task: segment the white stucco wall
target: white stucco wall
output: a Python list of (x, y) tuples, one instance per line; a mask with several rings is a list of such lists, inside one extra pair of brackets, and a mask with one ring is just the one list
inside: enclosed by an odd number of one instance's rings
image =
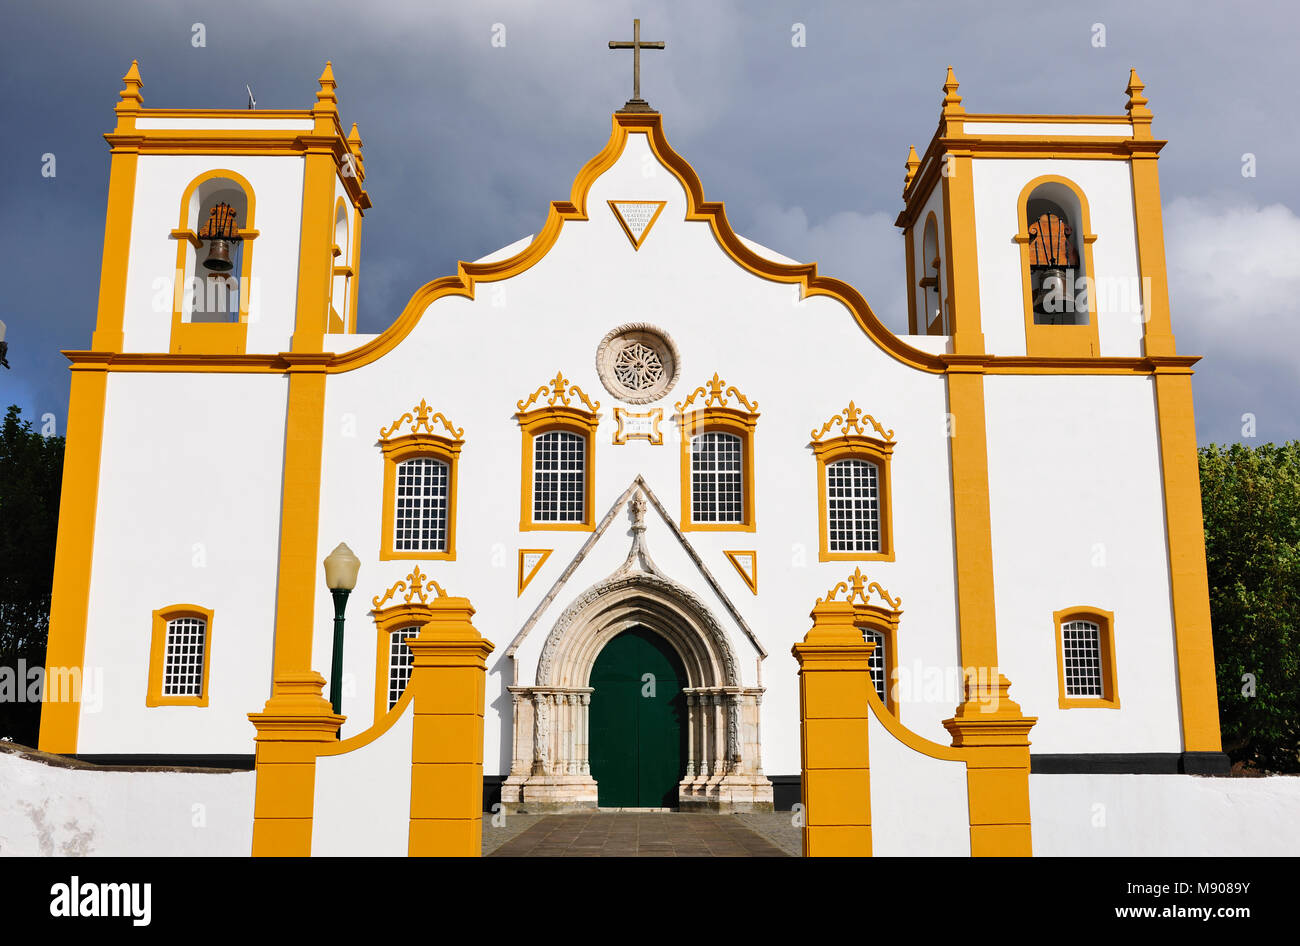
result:
[[(864, 570), (904, 601), (899, 660), (956, 665), (953, 572), (935, 561), (951, 562), (951, 514), (943, 379), (902, 364), (873, 344), (844, 307), (822, 296), (799, 302), (796, 288), (755, 277), (723, 254), (706, 222), (684, 222), (685, 194), (675, 178), (655, 162), (642, 135), (632, 134), (623, 157), (590, 189), (587, 222), (568, 222), (545, 259), (507, 282), (479, 283), (476, 300), (450, 296), (434, 303), (397, 349), (368, 366), (328, 378), (319, 549), (346, 541), (364, 561), (349, 624), (346, 671), (356, 686), (345, 699), (346, 733), (356, 733), (372, 719), (376, 630), (364, 613), (371, 599), (411, 571), (412, 561), (379, 562), (383, 465), (377, 434), (423, 398), (465, 432), (460, 462), (456, 560), (421, 566), (452, 594), (469, 596), (477, 610), (474, 625), (499, 648), (489, 659), (486, 775), (504, 774), (509, 763), (510, 675), (504, 649), (589, 535), (581, 532), (519, 531), (521, 438), (515, 404), (560, 371), (602, 405), (595, 453), (597, 522), (638, 473), (675, 517), (680, 509), (680, 448), (672, 407), (716, 372), (759, 404), (755, 443), (757, 532), (688, 532), (687, 537), (771, 655), (763, 668), (763, 765), (772, 774), (794, 774), (799, 766), (796, 666), (789, 648), (807, 632), (812, 604), (854, 569), (851, 562), (818, 563), (816, 467), (809, 434), (852, 400), (897, 435), (892, 465), (897, 561), (866, 564)], [(672, 335), (681, 355), (681, 380), (663, 400), (665, 444), (612, 444), (614, 400), (600, 384), (594, 366), (597, 344), (615, 326), (642, 320)], [(590, 584), (608, 575), (628, 553), (627, 525), (617, 523), (532, 632), (520, 654), (519, 681), (533, 683), (537, 651), (557, 616)], [(662, 199), (669, 202), (639, 252), (634, 250), (607, 206), (607, 199)], [(709, 601), (713, 592), (652, 514), (651, 552), (667, 575)], [(947, 698), (906, 702), (901, 717), (920, 732), (945, 739), (940, 723), (956, 703)], [(555, 549), (522, 597), (516, 598), (516, 555), (520, 548)], [(723, 554), (724, 549), (757, 549), (760, 595), (752, 596)], [(329, 596), (322, 584), (317, 601), (316, 664), (325, 667), (329, 652)], [(713, 614), (728, 632), (748, 677), (754, 652), (720, 606)]]
[(156, 772), (99, 770), (55, 766), (15, 752), (0, 750), (0, 856), (247, 856), (251, 853), (255, 773)]
[[(1150, 378), (1110, 376), (990, 376), (985, 379), (990, 506), (998, 648), (1002, 672), (1012, 680), (1011, 698), (1039, 722), (1029, 734), (1035, 753), (1138, 752), (1181, 752), (1176, 671), (1154, 396)], [(1114, 612), (1115, 658), (1120, 709), (1060, 708), (1054, 611), (1086, 604)]]
[(872, 851), (875, 856), (969, 856), (970, 850), (966, 766), (964, 762), (936, 759), (916, 751), (894, 737), (873, 713), (868, 720), (872, 837)]
[(1033, 849), (1035, 856), (1294, 856), (1300, 848), (1300, 777), (1212, 778), (1176, 775), (1030, 775)]
[[(278, 552), (286, 382), (281, 376), (121, 372), (109, 375), (84, 660), (88, 682), (95, 687), (82, 702), (78, 753), (252, 754), (253, 729), (245, 714), (259, 711), (269, 696)], [(153, 611), (181, 603), (212, 609), (208, 707), (146, 707)]]
[(388, 729), (367, 745), (340, 754), (319, 756), (316, 764), (312, 850), (313, 856), (407, 856), (409, 846), (412, 759), (413, 709), (409, 704)]

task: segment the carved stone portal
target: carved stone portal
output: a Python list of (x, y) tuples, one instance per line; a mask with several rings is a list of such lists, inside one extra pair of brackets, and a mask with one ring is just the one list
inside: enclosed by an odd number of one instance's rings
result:
[(686, 669), (687, 761), (678, 796), (681, 810), (743, 811), (773, 809), (772, 783), (762, 773), (759, 724), (762, 688), (741, 686), (735, 656), (725, 632), (699, 597), (661, 573), (649, 556), (644, 537), (644, 500), (639, 496), (630, 503), (633, 542), (626, 562), (605, 580), (583, 592), (560, 616), (543, 646), (534, 686), (510, 686), (514, 715), (512, 766), (501, 791), (506, 811), (547, 812), (589, 810), (598, 806), (597, 784), (589, 768), (588, 744), (591, 671), (601, 650), (614, 636), (636, 626), (660, 635), (675, 651)]

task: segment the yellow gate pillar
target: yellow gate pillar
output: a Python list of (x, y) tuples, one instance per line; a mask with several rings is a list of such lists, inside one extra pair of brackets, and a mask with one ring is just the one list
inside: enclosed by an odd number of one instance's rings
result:
[(1032, 855), (1029, 788), (1030, 760), (1028, 732), (1037, 721), (1037, 717), (1024, 717), (1019, 706), (1008, 697), (1010, 680), (1000, 673), (996, 683), (977, 680), (977, 674), (969, 673), (965, 683), (965, 699), (954, 716), (942, 723), (953, 736), (953, 745), (961, 749), (966, 762), (971, 856), (1028, 856)]
[(442, 596), (431, 601), (432, 618), (407, 645), (413, 653), (413, 668), (408, 687), (414, 689), (413, 702), (414, 718), (409, 845), (410, 856), (480, 856), (483, 797), (483, 742), (486, 657), (495, 648), (474, 629), (470, 621), (474, 611), (467, 598)]
[(321, 747), (335, 742), (345, 717), (332, 713), (332, 707), (321, 695), (326, 680), (314, 671), (281, 674), (275, 678), (271, 697), (262, 713), (248, 714), (257, 731), (255, 747), (256, 780), (252, 856), (308, 856), (311, 852), (316, 757)]
[(792, 651), (800, 666), (800, 698), (804, 856), (867, 856), (871, 854), (871, 830), (868, 731), (868, 690), (872, 685), (868, 660), (875, 644), (867, 642), (855, 623), (855, 609), (849, 602), (819, 602), (810, 613), (814, 623), (803, 642), (794, 645)]

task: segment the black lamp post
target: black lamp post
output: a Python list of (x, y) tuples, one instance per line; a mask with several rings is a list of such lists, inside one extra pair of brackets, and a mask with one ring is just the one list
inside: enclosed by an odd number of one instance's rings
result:
[(324, 560), (327, 587), (331, 590), (335, 608), (332, 664), (330, 687), (332, 709), (335, 714), (341, 714), (341, 686), (344, 638), (344, 612), (349, 594), (355, 587), (360, 565), (360, 561), (345, 543), (340, 543)]

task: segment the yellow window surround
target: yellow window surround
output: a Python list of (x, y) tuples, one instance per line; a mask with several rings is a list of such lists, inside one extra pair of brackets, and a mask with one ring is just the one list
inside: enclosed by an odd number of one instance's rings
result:
[[(1078, 708), (1097, 708), (1120, 709), (1120, 701), (1118, 695), (1114, 640), (1114, 612), (1090, 606), (1078, 606), (1053, 612), (1055, 643), (1058, 666), (1059, 707), (1063, 709)], [(1075, 621), (1087, 622), (1097, 625), (1100, 661), (1101, 695), (1092, 697), (1067, 695), (1066, 685), (1064, 645), (1064, 626)]]
[[(390, 587), (382, 596), (372, 598), (372, 614), (377, 630), (376, 671), (373, 720), (376, 724), (390, 712), (387, 701), (390, 672), (391, 637), (394, 632), (410, 627), (422, 627), (432, 619), (433, 609), (429, 602), (431, 597), (447, 597), (443, 588), (416, 565), (410, 574)], [(400, 596), (400, 602), (392, 600)]]
[(842, 592), (846, 595), (844, 601), (853, 606), (854, 626), (861, 630), (865, 628), (881, 633), (885, 646), (885, 666), (886, 696), (884, 701), (888, 710), (897, 718), (898, 712), (895, 673), (898, 666), (897, 633), (902, 614), (901, 599), (894, 597), (876, 581), (863, 574), (859, 567), (853, 573), (830, 589), (825, 597), (816, 601), (818, 605), (836, 600), (836, 595)]
[[(758, 417), (757, 404), (741, 393), (734, 385), (728, 386), (716, 371), (706, 385), (698, 387), (683, 401), (676, 403), (676, 417), (681, 434), (681, 515), (680, 528), (684, 531), (731, 531), (752, 532), (756, 530), (755, 490), (754, 434)], [(738, 437), (741, 443), (742, 468), (741, 475), (742, 519), (738, 522), (697, 522), (693, 520), (691, 450), (693, 438), (709, 432), (722, 432)], [(728, 403), (734, 397), (737, 406)], [(696, 398), (703, 399), (696, 405)]]
[[(380, 431), (379, 439), (384, 459), (384, 478), (380, 559), (455, 560), (458, 460), (463, 444), (463, 428), (455, 428), (442, 413), (433, 411), (423, 398), (420, 403)], [(415, 458), (430, 458), (446, 463), (448, 470), (446, 536), (442, 550), (398, 550), (395, 542), (397, 485), (398, 468), (401, 463)], [(409, 423), (410, 428), (408, 433), (396, 435), (398, 430)], [(441, 430), (435, 428), (435, 424), (441, 425)]]
[[(855, 560), (860, 561), (895, 561), (895, 549), (892, 518), (892, 479), (890, 467), (894, 445), (894, 430), (886, 430), (870, 415), (863, 413), (851, 400), (844, 410), (832, 416), (820, 429), (811, 430), (812, 445), (817, 463), (817, 479), (819, 522), (819, 561)], [(828, 466), (845, 459), (857, 459), (871, 463), (877, 471), (877, 504), (879, 535), (878, 551), (831, 551), (828, 501)], [(841, 429), (837, 436), (827, 437), (828, 431), (837, 426)]]
[[(548, 384), (541, 386), (527, 398), (518, 401), (516, 417), (522, 429), (520, 530), (589, 531), (594, 530), (595, 436), (599, 421), (600, 401), (592, 402), (577, 385), (571, 385), (560, 371)], [(583, 495), (583, 517), (581, 521), (569, 522), (535, 521), (534, 516), (534, 447), (536, 437), (551, 431), (567, 431), (582, 437), (584, 446)]]
[[(1088, 202), (1081, 188), (1069, 179), (1056, 175), (1043, 175), (1028, 182), (1020, 193), (1017, 205), (1018, 232), (1013, 239), (1019, 245), (1025, 314), (1027, 356), (1100, 356), (1095, 290), (1096, 271), (1093, 262), (1092, 245), (1098, 237), (1091, 230)], [(1087, 294), (1087, 325), (1045, 325), (1036, 323), (1034, 317), (1032, 277), (1030, 270), (1030, 237), (1027, 206), (1032, 195), (1044, 184), (1055, 184), (1068, 189), (1079, 203), (1079, 219), (1068, 221), (1079, 241), (1080, 255), (1089, 290)], [(1070, 293), (1077, 295), (1073, 286)]]
[[(184, 706), (207, 707), (209, 702), (209, 675), (213, 619), (213, 612), (200, 606), (191, 604), (177, 604), (152, 612), (152, 637), (146, 706)], [(184, 618), (194, 618), (202, 621), (204, 625), (202, 680), (199, 695), (166, 695), (163, 691), (166, 657), (166, 643), (169, 622)]]
[[(254, 242), (259, 233), (255, 228), (255, 193), (250, 183), (242, 175), (227, 169), (216, 169), (202, 173), (188, 184), (181, 199), (178, 225), (169, 235), (177, 244), (170, 351), (174, 353), (197, 354), (243, 354), (246, 350), (248, 314)], [(237, 322), (191, 322), (184, 319), (185, 300), (190, 276), (190, 263), (193, 258), (196, 277), (198, 273), (197, 253), (201, 245), (198, 232), (204, 222), (190, 217), (190, 204), (202, 183), (215, 179), (229, 180), (243, 191), (246, 201), (246, 217), (237, 233), (243, 242), (242, 259), (239, 277), (239, 318)]]

